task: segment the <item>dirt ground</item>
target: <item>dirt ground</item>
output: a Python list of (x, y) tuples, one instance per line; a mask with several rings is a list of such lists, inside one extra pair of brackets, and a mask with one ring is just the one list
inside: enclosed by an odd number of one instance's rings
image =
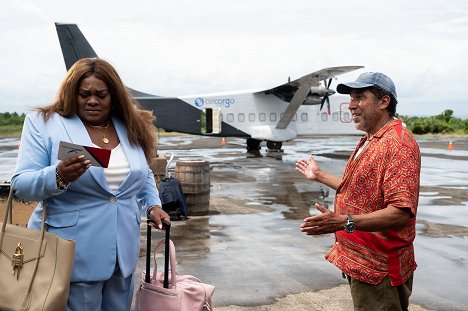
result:
[[(329, 289), (321, 290), (317, 292), (305, 292), (297, 294), (292, 294), (277, 300), (274, 304), (250, 307), (228, 306), (217, 308), (215, 309), (219, 311), (282, 311), (286, 310), (303, 311), (348, 311), (353, 310), (353, 307), (350, 292), (348, 285), (342, 285)], [(418, 305), (410, 305), (408, 311), (428, 311), (431, 309), (426, 309)]]

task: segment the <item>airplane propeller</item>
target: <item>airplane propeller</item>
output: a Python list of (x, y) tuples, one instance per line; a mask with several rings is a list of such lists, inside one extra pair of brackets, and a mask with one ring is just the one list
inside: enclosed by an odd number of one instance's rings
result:
[(335, 91), (329, 89), (332, 81), (332, 77), (328, 80), (328, 84), (326, 80), (323, 80), (325, 88), (326, 88), (326, 92), (322, 99), (320, 107), (320, 111), (321, 111), (324, 105), (325, 101), (327, 102), (327, 106), (328, 114), (329, 116), (331, 113), (330, 102), (329, 95), (335, 93)]

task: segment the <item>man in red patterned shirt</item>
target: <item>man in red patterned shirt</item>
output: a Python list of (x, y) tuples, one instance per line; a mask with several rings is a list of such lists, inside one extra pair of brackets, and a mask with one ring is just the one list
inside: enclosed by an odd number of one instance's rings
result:
[(300, 230), (308, 235), (335, 233), (336, 242), (325, 258), (344, 272), (349, 282), (355, 310), (407, 310), (412, 289), (413, 272), (416, 268), (413, 245), (419, 192), (421, 158), (419, 148), (415, 140), (399, 119), (394, 118), (396, 110), (397, 96), (393, 81), (383, 73), (370, 73), (361, 74), (356, 81), (337, 85), (337, 92), (351, 95), (349, 106), (356, 128), (367, 133), (359, 142), (348, 162), (343, 177), (336, 177), (322, 170), (311, 155), (308, 159), (297, 160), (296, 170), (311, 180), (320, 182), (336, 190), (334, 213), (318, 204), (314, 204), (320, 214), (305, 218)]

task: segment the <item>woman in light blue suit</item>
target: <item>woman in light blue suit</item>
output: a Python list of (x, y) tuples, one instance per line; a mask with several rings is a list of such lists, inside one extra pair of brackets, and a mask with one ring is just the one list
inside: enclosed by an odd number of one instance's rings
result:
[[(76, 251), (67, 310), (130, 310), (133, 293), (133, 274), (136, 267), (139, 251), (141, 210), (145, 211), (161, 229), (162, 220), (169, 220), (169, 216), (160, 208), (160, 201), (153, 174), (148, 165), (156, 150), (156, 139), (152, 113), (141, 109), (128, 92), (114, 68), (106, 61), (98, 59), (81, 59), (71, 67), (61, 85), (57, 97), (52, 104), (28, 115), (25, 120), (16, 168), (12, 181), (15, 195), (20, 198), (38, 202), (44, 200), (48, 207), (46, 223), (48, 231), (76, 242)], [(108, 168), (91, 166), (89, 159), (79, 156), (61, 161), (57, 160), (59, 141), (89, 146), (94, 146), (112, 150)], [(28, 227), (40, 229), (43, 203), (39, 203), (29, 220)]]

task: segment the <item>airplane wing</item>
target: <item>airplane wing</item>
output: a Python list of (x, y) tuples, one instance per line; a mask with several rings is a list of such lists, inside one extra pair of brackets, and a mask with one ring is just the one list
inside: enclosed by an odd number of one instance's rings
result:
[(278, 129), (285, 129), (289, 124), (297, 110), (304, 102), (306, 98), (311, 92), (311, 88), (315, 86), (319, 86), (321, 81), (333, 78), (338, 75), (362, 68), (364, 66), (341, 66), (339, 67), (333, 67), (325, 68), (292, 81), (290, 81), (285, 84), (260, 92), (266, 94), (272, 94), (289, 103), (289, 104), (282, 117), (279, 121), (276, 127)]

